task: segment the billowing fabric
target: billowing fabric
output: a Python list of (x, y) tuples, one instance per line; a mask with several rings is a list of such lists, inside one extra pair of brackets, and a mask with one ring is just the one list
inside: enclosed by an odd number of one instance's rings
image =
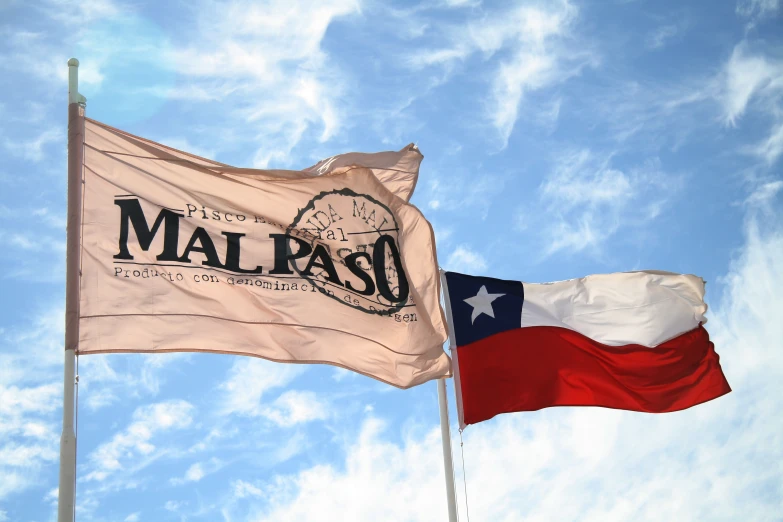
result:
[(647, 271), (592, 275), (581, 278), (544, 284), (524, 283), (525, 304), (522, 310), (521, 326), (555, 326), (574, 330), (600, 343), (612, 346), (632, 344), (653, 347), (706, 323), (705, 313), (708, 308), (704, 302), (705, 287), (703, 279), (694, 275)]
[(178, 151), (87, 119), (85, 136), (79, 353), (198, 351), (251, 355), (282, 362), (334, 364), (402, 388), (450, 375), (450, 361), (441, 347), (446, 338), (444, 319), (439, 304), (439, 280), (432, 228), (418, 210), (390, 192), (366, 166), (344, 166), (316, 176), (309, 172), (239, 169)]
[(596, 406), (657, 413), (681, 410), (726, 394), (730, 388), (722, 372), (714, 346), (702, 325), (705, 321), (704, 281), (696, 276), (647, 271), (599, 275), (547, 284), (533, 284), (445, 272), (445, 289), (452, 318), (455, 373), (460, 424), (464, 426), (486, 420), (502, 413), (536, 410), (553, 406)]
[(415, 144), (411, 144), (396, 152), (391, 151), (374, 153), (359, 153), (355, 152), (336, 155), (325, 159), (303, 171), (319, 175), (327, 174), (333, 170), (348, 166), (361, 166), (369, 168), (387, 189), (405, 201), (409, 201), (414, 191), (418, 178), (419, 167), (423, 156)]

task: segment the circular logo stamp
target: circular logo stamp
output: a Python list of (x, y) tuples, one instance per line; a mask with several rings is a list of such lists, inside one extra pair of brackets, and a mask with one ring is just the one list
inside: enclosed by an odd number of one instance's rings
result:
[(298, 214), (287, 230), (287, 255), (294, 270), (326, 295), (348, 306), (371, 314), (390, 315), (399, 311), (404, 307), (410, 296), (409, 282), (404, 270), (398, 241), (399, 227), (394, 215), (386, 205), (370, 196), (356, 193), (348, 188), (321, 193), (312, 199)]

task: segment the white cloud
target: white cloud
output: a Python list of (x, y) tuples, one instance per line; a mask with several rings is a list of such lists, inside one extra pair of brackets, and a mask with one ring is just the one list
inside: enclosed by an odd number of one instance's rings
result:
[(216, 441), (221, 439), (235, 436), (239, 433), (239, 429), (234, 425), (226, 429), (222, 428), (212, 428), (207, 435), (198, 442), (189, 448), (189, 453), (195, 453), (202, 452), (214, 446)]
[(90, 393), (83, 399), (89, 409), (95, 411), (111, 405), (115, 403), (120, 399), (111, 389), (102, 388)]
[[(486, 218), (493, 201), (503, 190), (505, 183), (503, 178), (495, 174), (462, 173), (458, 171), (448, 172), (448, 177), (431, 173), (428, 180), (427, 187), (428, 206), (434, 211), (443, 212), (464, 212), (466, 208), (477, 209), (479, 216), (482, 220)], [(439, 241), (444, 233), (448, 235), (447, 229), (440, 227), (435, 227), (436, 237)], [(464, 189), (469, 186), (469, 190)], [(420, 193), (423, 188), (419, 188)]]
[(268, 407), (262, 410), (264, 416), (278, 425), (282, 427), (289, 427), (300, 423), (309, 422), (315, 420), (324, 420), (328, 418), (329, 414), (329, 405), (318, 397), (315, 393), (309, 391), (287, 390), (282, 394)]
[(481, 0), (441, 0), (440, 4), (444, 5), (451, 8), (470, 7), (477, 7), (481, 5)]
[(173, 485), (179, 485), (191, 482), (198, 482), (206, 476), (215, 472), (222, 468), (225, 464), (217, 458), (213, 458), (206, 462), (197, 462), (192, 464), (186, 471), (182, 478), (172, 478), (169, 482)]
[(45, 207), (41, 207), (31, 210), (29, 213), (37, 217), (48, 226), (62, 230), (66, 228), (66, 217), (64, 212), (61, 213), (53, 211), (49, 208)]
[(356, 373), (346, 369), (345, 368), (335, 367), (332, 372), (332, 379), (337, 382), (342, 382), (345, 378), (349, 378), (352, 376), (357, 375)]
[(14, 467), (28, 467), (32, 462), (49, 461), (53, 461), (57, 459), (58, 454), (53, 447), (9, 444), (0, 448), (0, 460), (5, 466)]
[(140, 513), (138, 511), (127, 516), (124, 520), (124, 522), (137, 522), (141, 519), (139, 517)]
[(668, 24), (659, 27), (650, 33), (645, 40), (646, 47), (654, 50), (663, 48), (673, 37), (677, 35), (680, 29), (676, 24)]
[(329, 410), (328, 403), (311, 391), (287, 390), (273, 401), (264, 401), (264, 396), (271, 390), (288, 385), (306, 370), (304, 366), (269, 362), (262, 359), (240, 358), (233, 364), (226, 381), (219, 386), (224, 392), (221, 409), (224, 414), (234, 414), (253, 417), (264, 417), (284, 428), (310, 421), (327, 419)]
[(227, 380), (219, 386), (224, 392), (221, 410), (226, 414), (236, 414), (248, 416), (262, 416), (266, 410), (261, 401), (264, 394), (269, 390), (287, 385), (307, 369), (303, 366), (291, 364), (281, 364), (253, 358), (237, 358), (230, 371)]
[(748, 109), (753, 107), (757, 113), (773, 121), (767, 138), (752, 146), (742, 149), (759, 157), (769, 167), (775, 164), (783, 152), (783, 60), (771, 58), (766, 54), (752, 52), (747, 41), (743, 41), (735, 47), (719, 78), (722, 86), (720, 100), (722, 105), (725, 124), (735, 127)]
[(752, 152), (764, 160), (768, 166), (772, 166), (783, 153), (783, 121), (780, 123), (773, 127), (768, 138), (752, 148)]
[[(15, 74), (20, 72), (30, 74), (51, 88), (61, 88), (68, 75), (66, 63), (71, 56), (66, 55), (64, 50), (72, 46), (74, 39), (83, 34), (83, 29), (91, 24), (114, 16), (128, 9), (110, 0), (46, 0), (30, 6), (42, 13), (44, 17), (53, 21), (66, 32), (62, 40), (52, 41), (50, 36), (62, 34), (55, 31), (31, 31), (24, 28), (11, 31), (5, 36), (5, 49), (0, 52), (0, 67), (13, 66)], [(79, 75), (80, 85), (100, 85), (103, 78), (96, 63), (80, 64)]]
[(28, 488), (38, 480), (38, 473), (44, 465), (54, 462), (58, 456), (57, 448), (58, 436), (50, 422), (50, 414), (58, 410), (61, 404), (62, 384), (52, 383), (29, 387), (7, 386), (0, 384), (0, 499)]
[(514, 128), (525, 93), (556, 85), (579, 73), (584, 66), (595, 63), (596, 59), (590, 52), (567, 43), (573, 36), (572, 25), (577, 15), (577, 8), (565, 0), (551, 2), (536, 2), (517, 5), (513, 8), (494, 12), (480, 20), (473, 20), (465, 25), (452, 28), (450, 35), (453, 44), (445, 48), (424, 50), (414, 55), (410, 60), (411, 66), (417, 69), (439, 65), (450, 71), (476, 53), (486, 60), (499, 56), (491, 81), (489, 97), (486, 101), (485, 117), (497, 131), (503, 148), (505, 147)]
[(178, 400), (172, 400), (144, 406), (137, 408), (133, 415), (133, 422), (124, 430), (114, 435), (110, 441), (101, 445), (87, 457), (91, 471), (85, 476), (86, 481), (102, 481), (114, 473), (123, 470), (128, 463), (133, 467), (139, 467), (138, 461), (144, 457), (151, 457), (157, 448), (152, 441), (157, 434), (175, 429), (182, 429), (188, 427), (192, 421), (193, 406), (186, 401)]
[(558, 205), (564, 205), (566, 209), (584, 205), (596, 205), (612, 203), (620, 199), (626, 199), (633, 196), (634, 189), (630, 179), (621, 171), (611, 168), (608, 164), (608, 158), (603, 164), (595, 165), (589, 165), (595, 160), (589, 150), (583, 149), (569, 154), (564, 154), (562, 159), (551, 176), (546, 179), (541, 188), (542, 194), (548, 199), (554, 200)]
[(756, 95), (763, 100), (774, 100), (779, 98), (783, 92), (783, 62), (772, 61), (762, 54), (752, 54), (746, 42), (742, 42), (735, 47), (730, 58), (726, 64), (722, 73), (723, 84), (722, 103), (725, 123), (734, 127), (745, 111), (752, 98)]
[(483, 272), (487, 267), (487, 262), (483, 255), (467, 246), (468, 245), (459, 245), (449, 256), (444, 268), (453, 271), (471, 273)]
[[(213, 154), (224, 146), (236, 146), (238, 134), (240, 142), (256, 146), (254, 164), (258, 167), (289, 165), (293, 148), (303, 139), (325, 142), (340, 132), (349, 104), (345, 95), (346, 79), (322, 45), (328, 28), (336, 21), (360, 13), (360, 0), (331, 0), (320, 2), (273, 0), (262, 4), (249, 0), (229, 0), (217, 3), (202, 0), (179, 10), (183, 21), (193, 24), (190, 30), (199, 37), (180, 41), (145, 17), (134, 3), (105, 0), (47, 0), (39, 8), (45, 16), (69, 29), (64, 33), (14, 31), (6, 37), (7, 51), (0, 52), (1, 64), (15, 63), (53, 88), (67, 77), (65, 48), (80, 48), (80, 90), (89, 98), (100, 95), (102, 90), (113, 89), (115, 98), (125, 102), (118, 118), (142, 117), (129, 113), (128, 107), (142, 99), (139, 93), (148, 93), (146, 103), (135, 112), (145, 115), (153, 114), (166, 98), (201, 104), (219, 102), (221, 110), (216, 113), (209, 130), (214, 144), (201, 152)], [(23, 150), (31, 159), (40, 155), (34, 142)], [(125, 77), (136, 71), (147, 71), (147, 75), (132, 75), (129, 83)], [(114, 84), (121, 76), (124, 80), (120, 89)], [(80, 30), (73, 30), (72, 25), (78, 22)], [(174, 74), (180, 75), (175, 85)]]
[(64, 144), (64, 136), (62, 131), (57, 128), (51, 128), (41, 132), (39, 135), (32, 139), (24, 141), (6, 139), (5, 144), (6, 150), (13, 155), (18, 156), (33, 162), (41, 162), (45, 156), (45, 147), (51, 143), (57, 143)]
[(234, 498), (238, 498), (240, 499), (248, 497), (263, 497), (263, 491), (259, 488), (248, 482), (241, 480), (237, 480), (232, 483), (233, 495)]
[(118, 15), (122, 10), (128, 8), (112, 0), (45, 0), (39, 7), (46, 14), (59, 22), (71, 25), (80, 25), (84, 26), (98, 20)]
[(779, 8), (780, 4), (780, 0), (740, 0), (737, 4), (736, 10), (738, 14), (747, 17), (757, 15), (766, 15), (775, 13)]
[(205, 476), (202, 466), (198, 463), (191, 465), (191, 467), (186, 471), (184, 479), (186, 481), (198, 481)]
[[(0, 352), (0, 364), (3, 370), (0, 374), (0, 385), (33, 384), (37, 387), (50, 382), (62, 379), (61, 366), (63, 361), (64, 309), (63, 302), (59, 298), (54, 305), (43, 310), (35, 316), (9, 331), (5, 332), (2, 340), (5, 345)], [(61, 388), (52, 383), (51, 393), (57, 393)], [(56, 404), (47, 407), (56, 408)]]
[[(587, 149), (560, 152), (554, 168), (539, 187), (540, 201), (544, 211), (538, 213), (538, 219), (545, 215), (546, 222), (539, 227), (542, 239), (547, 246), (543, 250), (546, 256), (561, 250), (573, 252), (600, 248), (605, 241), (624, 227), (644, 226), (659, 215), (666, 202), (676, 195), (682, 182), (679, 178), (664, 173), (657, 158), (645, 164), (625, 171), (612, 167), (612, 156), (599, 157)], [(526, 210), (524, 216), (518, 216), (518, 228), (525, 230), (531, 225), (527, 221), (532, 218)]]
[(775, 200), (777, 196), (783, 189), (783, 181), (777, 180), (760, 184), (745, 201), (745, 204), (757, 211), (763, 211), (770, 212), (774, 207)]
[(738, 0), (736, 7), (736, 11), (739, 16), (749, 19), (746, 30), (752, 29), (761, 21), (767, 18), (772, 18), (778, 13), (780, 6), (780, 0)]
[(168, 511), (176, 513), (186, 505), (186, 503), (173, 501), (169, 500), (171, 501), (167, 501), (164, 505), (164, 509), (168, 510)]
[[(751, 126), (761, 128), (769, 123), (770, 129), (767, 137), (752, 145), (744, 144), (735, 147), (732, 152), (749, 153), (757, 156), (769, 166), (779, 159), (779, 131), (783, 121), (783, 61), (774, 50), (757, 40), (745, 39), (736, 45), (717, 71), (683, 78), (663, 79), (651, 85), (636, 81), (620, 81), (614, 89), (588, 93), (592, 101), (586, 110), (590, 117), (589, 126), (607, 127), (612, 140), (618, 144), (628, 144), (623, 152), (627, 152), (629, 147), (657, 154), (663, 148), (678, 150), (692, 137), (699, 139), (714, 131), (716, 121), (731, 129), (728, 135), (734, 142), (745, 139)], [(743, 118), (753, 117), (744, 128)]]
[[(19, 388), (15, 386), (7, 387), (0, 385), (0, 415), (9, 417), (13, 416), (15, 417), (23, 415), (27, 413), (43, 413), (53, 411), (61, 406), (56, 399), (61, 390), (57, 383), (49, 384), (26, 388)], [(10, 423), (1, 423), (0, 429), (5, 430), (9, 429)]]
[(242, 104), (236, 104), (230, 95), (220, 101), (230, 103), (235, 114), (258, 133), (254, 141), (264, 143), (256, 152), (254, 163), (259, 167), (265, 167), (272, 163), (287, 164), (292, 149), (313, 128), (320, 129), (318, 140), (325, 141), (334, 136), (341, 126), (341, 112), (339, 100), (342, 84), (338, 70), (321, 46), (328, 28), (333, 21), (359, 12), (358, 0), (331, 0), (313, 5), (305, 2), (277, 0), (263, 4), (244, 0), (234, 0), (217, 5), (204, 3), (199, 10), (199, 34), (203, 36), (187, 46), (172, 49), (169, 59), (176, 71), (187, 77), (186, 83), (193, 92), (215, 92), (216, 87), (226, 92), (242, 91)]
[(440, 222), (432, 221), (431, 222), (436, 241), (435, 242), (437, 247), (441, 249), (441, 253), (449, 243), (450, 244), (452, 238), (454, 234), (454, 229), (448, 226), (442, 225)]
[(346, 521), (385, 520), (437, 520), (443, 518), (445, 503), (442, 493), (442, 473), (437, 473), (440, 462), (438, 431), (430, 431), (423, 440), (409, 438), (402, 447), (384, 441), (380, 438), (384, 428), (382, 422), (370, 417), (363, 425), (358, 438), (348, 449), (344, 466), (317, 465), (292, 476), (279, 476), (267, 484), (234, 489), (250, 500), (260, 497), (267, 501), (266, 507), (253, 510), (244, 518), (255, 522), (291, 520), (341, 520)]
[(36, 315), (2, 331), (0, 344), (0, 500), (44, 483), (50, 475), (51, 466), (57, 461), (60, 430), (62, 398), (62, 350), (64, 319), (63, 307), (59, 304), (43, 310)]
[[(166, 378), (166, 374), (176, 367), (185, 365), (191, 358), (190, 353), (164, 353), (160, 354), (91, 354), (80, 359), (82, 374), (80, 381), (80, 400), (84, 402), (89, 409), (96, 411), (111, 405), (124, 396), (133, 396), (137, 397), (157, 395)], [(124, 368), (124, 371), (117, 371), (118, 367)]]

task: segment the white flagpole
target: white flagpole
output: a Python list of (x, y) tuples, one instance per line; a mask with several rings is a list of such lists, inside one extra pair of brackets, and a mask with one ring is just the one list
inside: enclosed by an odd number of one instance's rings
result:
[[(437, 383), (440, 414), (440, 420), (445, 474), (449, 517), (449, 522), (457, 522), (457, 513), (455, 488), (451, 442), (446, 385), (445, 379), (439, 379)], [(451, 349), (454, 342), (452, 320), (448, 292), (443, 271), (441, 271), (441, 285), (443, 289), (446, 309), (447, 313), (447, 325), (449, 332), (449, 343)], [(453, 366), (455, 361), (453, 349), (451, 352)]]
[(76, 435), (74, 430), (75, 390), (75, 354), (79, 337), (79, 300), (82, 176), (84, 132), (84, 106), (86, 99), (78, 93), (78, 60), (73, 58), (68, 61), (69, 72), (68, 137), (68, 198), (67, 223), (66, 297), (63, 408), (63, 426), (60, 445), (60, 459), (58, 513), (58, 522), (73, 522), (75, 513), (76, 445)]
[(440, 414), (440, 419), (444, 465), (446, 484), (449, 522), (457, 522), (456, 498), (450, 432), (450, 428), (446, 387), (445, 379), (438, 379), (437, 383)]
[(452, 313), (448, 287), (446, 279), (445, 272), (441, 268), (440, 273), (441, 283), (444, 299), (449, 337), (449, 352), (451, 356), (453, 373), (453, 378), (455, 390), (456, 408), (458, 419), (459, 429), (462, 430), (467, 426), (464, 423), (464, 418), (459, 367), (459, 363), (456, 351), (456, 347)]

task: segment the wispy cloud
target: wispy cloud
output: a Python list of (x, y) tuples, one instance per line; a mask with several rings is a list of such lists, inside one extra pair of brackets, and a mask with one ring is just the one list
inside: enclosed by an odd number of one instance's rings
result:
[[(608, 137), (616, 148), (626, 151), (629, 147), (655, 154), (662, 149), (677, 150), (715, 130), (716, 125), (727, 127), (735, 147), (730, 153), (753, 153), (768, 165), (778, 160), (777, 127), (783, 123), (783, 62), (771, 48), (766, 48), (757, 41), (741, 40), (717, 67), (651, 82), (625, 81), (614, 82), (611, 90), (603, 88), (588, 93), (592, 101), (577, 113), (588, 124), (608, 133)], [(769, 136), (754, 144), (744, 143), (743, 119), (754, 117), (748, 124), (755, 128), (770, 124)]]
[(538, 189), (546, 223), (536, 228), (541, 229), (541, 237), (547, 245), (543, 250), (547, 256), (562, 250), (569, 252), (599, 251), (604, 242), (622, 228), (646, 225), (660, 214), (662, 207), (672, 198), (676, 196), (683, 179), (663, 172), (656, 157), (643, 165), (621, 170), (612, 166), (612, 155), (600, 156), (587, 149), (580, 149), (560, 153), (553, 169)]
[[(202, 4), (199, 10), (198, 30), (203, 37), (196, 43), (172, 49), (169, 59), (175, 70), (187, 78), (186, 83), (191, 92), (214, 92), (217, 85), (227, 92), (242, 91), (242, 103), (231, 103), (235, 114), (256, 131), (256, 140), (264, 144), (256, 151), (254, 162), (259, 168), (271, 164), (288, 164), (291, 151), (308, 132), (317, 128), (316, 140), (325, 141), (335, 135), (341, 125), (340, 97), (342, 84), (339, 71), (321, 45), (327, 29), (334, 20), (360, 12), (357, 0), (332, 0), (320, 3), (315, 8), (303, 3), (278, 0), (263, 5), (245, 0), (235, 0), (219, 4)], [(233, 101), (229, 95), (221, 101)]]
[(479, 252), (472, 249), (466, 245), (460, 245), (450, 254), (444, 268), (448, 270), (471, 273), (481, 273), (485, 271), (487, 267), (487, 262), (484, 256)]
[(783, 190), (783, 181), (779, 180), (767, 182), (759, 184), (745, 201), (745, 204), (755, 211), (771, 212), (774, 207), (778, 194)]
[(654, 50), (662, 48), (676, 36), (680, 31), (680, 27), (675, 24), (666, 24), (657, 28), (648, 35), (645, 40), (645, 44), (648, 49), (652, 49)]
[(59, 434), (59, 412), (62, 401), (61, 367), (56, 365), (62, 364), (63, 312), (62, 307), (55, 307), (13, 328), (2, 332), (0, 352), (0, 454), (0, 501), (40, 483), (45, 469), (57, 461)]
[(780, 8), (780, 0), (738, 0), (736, 7), (736, 14), (749, 20), (745, 30), (751, 30), (760, 22), (767, 18), (774, 17), (778, 12)]
[[(5, 68), (14, 67), (16, 73), (22, 72), (30, 74), (49, 87), (60, 87), (67, 78), (68, 73), (65, 63), (71, 57), (66, 54), (65, 49), (73, 44), (76, 38), (83, 34), (83, 29), (93, 23), (116, 16), (123, 11), (127, 14), (128, 7), (111, 0), (87, 0), (83, 2), (71, 0), (45, 0), (31, 6), (40, 14), (36, 22), (47, 20), (57, 24), (60, 30), (65, 29), (65, 33), (43, 29), (38, 23), (28, 25), (38, 29), (20, 28), (3, 30), (6, 46), (0, 53), (0, 67)], [(80, 84), (99, 85), (103, 79), (97, 63), (86, 63), (80, 69)], [(53, 38), (63, 37), (55, 41)]]
[(122, 365), (115, 356), (102, 354), (90, 355), (81, 359), (80, 363), (84, 371), (84, 377), (81, 381), (81, 398), (91, 410), (96, 411), (111, 405), (124, 396), (147, 397), (156, 396), (172, 368), (186, 364), (190, 357), (189, 353), (166, 353), (162, 354), (128, 354), (123, 356), (130, 364)]
[(723, 71), (723, 90), (721, 98), (724, 115), (724, 120), (727, 125), (735, 126), (754, 96), (758, 97), (761, 101), (775, 103), (783, 93), (783, 62), (772, 61), (764, 55), (751, 52), (747, 42), (742, 42), (735, 47)]
[(284, 427), (290, 427), (296, 424), (318, 420), (324, 420), (328, 418), (329, 414), (329, 405), (318, 397), (315, 393), (309, 391), (289, 390), (282, 394), (268, 407), (263, 409), (263, 416), (269, 419), (279, 426)]
[(44, 0), (38, 7), (43, 14), (63, 23), (70, 25), (86, 25), (98, 20), (118, 15), (128, 6), (123, 3), (113, 0)]
[(573, 23), (577, 15), (577, 8), (565, 0), (559, 0), (554, 2), (526, 3), (512, 8), (489, 13), (479, 20), (473, 19), (464, 25), (453, 27), (448, 34), (451, 41), (449, 45), (420, 51), (410, 58), (410, 65), (417, 69), (439, 66), (451, 71), (475, 55), (493, 61), (494, 67), (491, 77), (489, 94), (486, 100), (485, 117), (498, 134), (501, 146), (505, 147), (514, 128), (525, 93), (552, 87), (579, 73), (583, 67), (597, 62), (596, 56), (573, 42)]
[(173, 485), (180, 485), (191, 482), (198, 482), (208, 475), (214, 473), (222, 468), (226, 464), (219, 459), (213, 458), (205, 462), (197, 462), (190, 465), (181, 478), (173, 478), (169, 481)]
[(371, 417), (362, 426), (360, 433), (347, 449), (345, 461), (338, 466), (320, 465), (303, 470), (300, 474), (277, 477), (273, 480), (259, 484), (238, 483), (234, 486), (236, 497), (253, 505), (241, 517), (238, 507), (233, 507), (238, 517), (259, 522), (277, 520), (336, 520), (357, 521), (378, 518), (380, 512), (385, 520), (436, 520), (442, 517), (446, 504), (434, 500), (442, 488), (442, 476), (433, 472), (441, 467), (438, 432), (430, 431), (424, 439), (408, 438), (402, 447), (387, 442), (382, 436), (385, 427), (382, 421)]
[[(446, 174), (430, 173), (426, 188), (417, 190), (425, 193), (428, 200), (427, 205), (432, 211), (451, 212), (462, 212), (466, 209), (476, 210), (481, 218), (485, 219), (495, 197), (503, 191), (505, 180), (500, 174), (478, 174), (474, 172), (463, 173), (453, 170)], [(469, 190), (464, 189), (469, 186)]]
[(7, 151), (11, 154), (33, 162), (41, 162), (45, 156), (45, 147), (51, 143), (57, 143), (64, 144), (64, 135), (61, 129), (55, 128), (51, 128), (43, 131), (35, 137), (28, 140), (18, 140), (7, 138), (4, 144)]
[(45, 385), (22, 387), (0, 385), (0, 500), (29, 487), (38, 480), (38, 474), (44, 465), (56, 461), (58, 456), (57, 447), (58, 436), (49, 414), (58, 409), (62, 386), (55, 383)]
[(743, 41), (735, 47), (720, 76), (723, 86), (721, 100), (725, 123), (733, 127), (739, 126), (739, 121), (749, 108), (755, 109), (755, 113), (772, 122), (768, 136), (755, 145), (745, 146), (742, 150), (753, 154), (758, 157), (769, 167), (773, 166), (783, 153), (783, 59), (777, 59), (761, 52), (752, 52), (747, 41)]
[[(241, 128), (241, 143), (255, 143), (257, 148), (253, 161), (256, 167), (283, 166), (291, 163), (291, 152), (303, 139), (322, 143), (335, 136), (342, 127), (346, 105), (344, 76), (322, 44), (328, 28), (336, 21), (360, 13), (360, 0), (330, 0), (314, 6), (306, 2), (289, 2), (278, 0), (261, 4), (247, 0), (229, 0), (217, 3), (201, 1), (181, 9), (180, 16), (192, 23), (191, 32), (199, 33), (199, 38), (177, 39), (170, 31), (165, 33), (146, 17), (133, 2), (106, 0), (46, 0), (37, 7), (45, 18), (71, 29), (65, 33), (44, 31), (9, 31), (5, 35), (6, 49), (0, 51), (3, 64), (21, 63), (23, 70), (53, 86), (61, 86), (67, 75), (65, 48), (77, 48), (82, 51), (80, 71), (81, 90), (90, 98), (109, 88), (115, 89), (115, 99), (125, 102), (111, 110), (129, 120), (149, 116), (166, 100), (177, 100), (193, 104), (221, 103), (221, 111), (215, 111), (213, 122), (226, 128)], [(236, 134), (220, 133), (221, 141), (212, 133), (213, 145), (205, 149), (212, 154), (222, 147), (236, 145)], [(35, 142), (22, 149), (31, 158), (39, 158)], [(116, 82), (120, 76), (132, 78), (119, 85), (107, 85), (106, 81)], [(139, 105), (140, 93), (147, 94), (145, 105)], [(180, 75), (176, 86), (173, 79), (175, 74)]]
[(185, 428), (191, 425), (194, 408), (190, 403), (180, 400), (172, 400), (139, 407), (133, 414), (133, 421), (128, 427), (114, 435), (110, 441), (101, 445), (87, 457), (90, 469), (85, 477), (84, 481), (103, 481), (113, 474), (123, 470), (127, 473), (126, 465), (137, 470), (144, 466), (144, 460), (149, 461), (154, 455), (156, 448), (153, 441), (156, 436), (165, 431)]
[(751, 149), (753, 153), (763, 159), (768, 166), (773, 166), (783, 153), (783, 121), (782, 121), (771, 129), (769, 137)]
[(238, 358), (233, 365), (225, 382), (221, 383), (220, 388), (224, 392), (221, 408), (224, 414), (237, 414), (247, 416), (261, 416), (266, 410), (266, 405), (262, 403), (262, 398), (269, 390), (287, 385), (307, 369), (300, 365), (274, 363), (259, 359), (249, 358)]

